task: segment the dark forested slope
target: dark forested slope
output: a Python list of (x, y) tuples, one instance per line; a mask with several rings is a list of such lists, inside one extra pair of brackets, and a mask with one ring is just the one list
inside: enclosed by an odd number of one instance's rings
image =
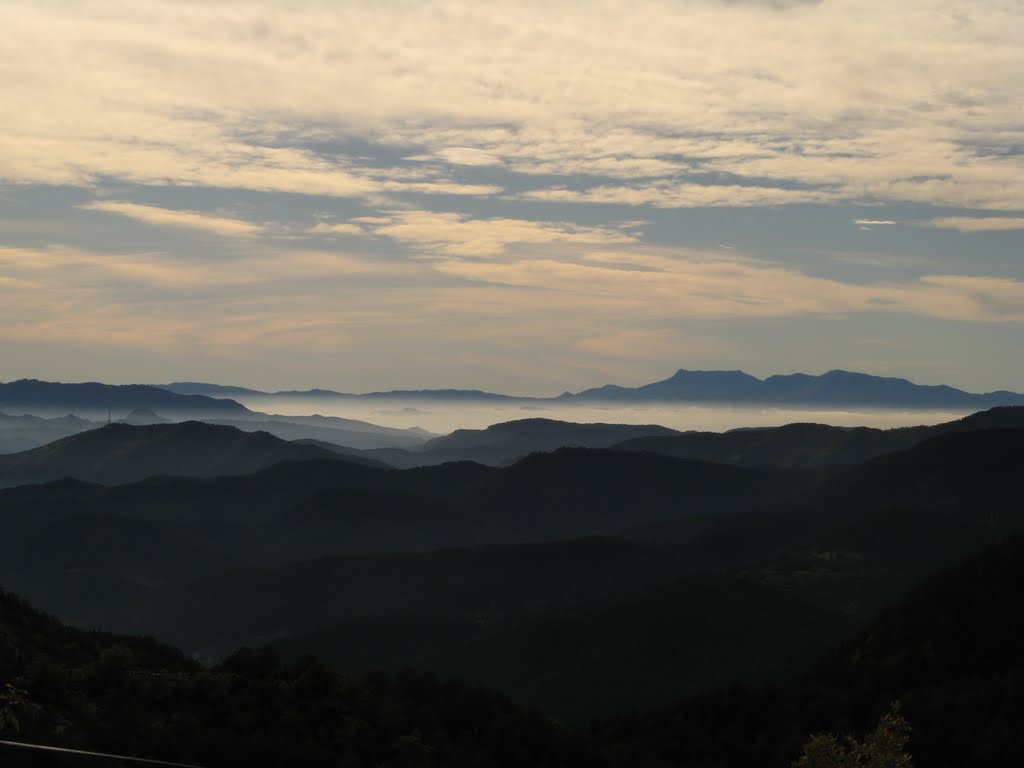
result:
[[(177, 652), (145, 639), (80, 632), (39, 614), (16, 597), (0, 591), (0, 738), (225, 768), (236, 766), (494, 766), (588, 766), (604, 764), (601, 756), (578, 737), (537, 714), (519, 709), (502, 696), (411, 672), (343, 678), (310, 657), (286, 666), (270, 651), (239, 650), (214, 668), (203, 668)], [(0, 762), (6, 767), (79, 765), (83, 759), (36, 753), (0, 744)]]
[(763, 688), (741, 686), (697, 696), (644, 716), (608, 721), (594, 730), (610, 743), (621, 765), (724, 766), (758, 765), (767, 768), (784, 768), (799, 755), (801, 745), (812, 732), (864, 733), (893, 700), (899, 702), (913, 730), (909, 749), (918, 768), (1023, 764), (1024, 758), (1024, 651), (1019, 640), (1024, 629), (1020, 597), (1024, 592), (1024, 538), (1015, 537), (932, 576), (903, 600), (890, 606), (854, 640), (837, 649), (817, 670), (786, 686)]

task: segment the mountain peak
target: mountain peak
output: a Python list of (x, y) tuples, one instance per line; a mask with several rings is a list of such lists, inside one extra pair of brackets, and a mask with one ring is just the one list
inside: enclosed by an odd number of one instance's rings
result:
[(1002, 405), (1024, 405), (1024, 395), (1006, 392), (973, 394), (947, 386), (918, 385), (901, 378), (879, 376), (835, 368), (819, 376), (799, 373), (774, 375), (762, 380), (741, 370), (711, 371), (679, 369), (670, 378), (637, 387), (606, 385), (578, 393), (573, 398), (596, 400), (654, 400), (719, 403), (772, 404), (792, 406), (839, 406), (929, 408), (981, 408)]

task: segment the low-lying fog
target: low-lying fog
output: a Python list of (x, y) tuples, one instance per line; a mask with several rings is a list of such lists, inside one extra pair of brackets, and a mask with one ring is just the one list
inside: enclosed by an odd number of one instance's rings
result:
[(480, 429), (496, 423), (528, 418), (545, 418), (576, 422), (657, 424), (680, 430), (722, 431), (742, 427), (775, 426), (796, 422), (812, 422), (843, 426), (867, 426), (881, 428), (934, 424), (961, 418), (971, 411), (875, 409), (803, 409), (761, 406), (696, 405), (685, 403), (596, 403), (578, 404), (553, 401), (411, 400), (347, 398), (278, 397), (235, 397), (251, 410), (284, 415), (321, 415), (363, 420), (383, 426), (399, 428), (419, 427), (434, 433), (444, 434), (460, 428)]

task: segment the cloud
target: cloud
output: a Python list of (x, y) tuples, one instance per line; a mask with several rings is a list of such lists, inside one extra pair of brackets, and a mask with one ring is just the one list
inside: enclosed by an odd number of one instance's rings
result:
[(227, 266), (175, 259), (164, 254), (152, 253), (113, 254), (85, 250), (59, 245), (52, 245), (46, 248), (24, 248), (0, 247), (0, 265), (6, 275), (18, 275), (31, 280), (41, 289), (46, 288), (83, 295), (126, 290), (134, 291), (143, 286), (162, 290), (189, 290), (216, 285), (237, 285), (255, 281), (253, 276)]
[(1009, 231), (1024, 230), (1024, 218), (1018, 217), (977, 217), (955, 216), (934, 219), (924, 222), (923, 226), (948, 229), (954, 229), (962, 233), (968, 233), (992, 231)]
[(362, 227), (357, 224), (349, 223), (336, 223), (320, 222), (308, 230), (310, 234), (327, 235), (361, 235), (366, 233)]
[(604, 357), (611, 361), (649, 360), (654, 361), (675, 360), (698, 356), (704, 357), (715, 356), (725, 358), (731, 351), (731, 344), (720, 338), (687, 334), (675, 329), (657, 328), (638, 328), (617, 331), (603, 335), (587, 336), (576, 343), (576, 348), (590, 356)]
[(542, 258), (515, 260), (501, 263), (454, 260), (438, 262), (433, 266), (444, 274), (492, 284), (527, 288), (549, 298), (535, 298), (533, 302), (557, 301), (591, 311), (600, 304), (608, 314), (618, 314), (638, 320), (677, 317), (720, 319), (834, 316), (858, 312), (892, 312), (972, 322), (1024, 322), (1024, 282), (1003, 278), (930, 275), (903, 282), (860, 284), (824, 278), (748, 258), (722, 259), (720, 254), (667, 252), (640, 254), (616, 252), (594, 253), (581, 263)]
[(97, 211), (116, 214), (154, 225), (180, 227), (205, 231), (224, 236), (239, 237), (250, 237), (266, 232), (267, 227), (242, 220), (220, 217), (192, 211), (175, 210), (127, 202), (107, 201), (99, 201), (77, 206), (84, 210)]
[(590, 204), (650, 205), (659, 208), (686, 208), (774, 206), (802, 203), (822, 203), (837, 200), (839, 196), (835, 190), (815, 189), (793, 189), (759, 186), (696, 184), (657, 184), (644, 186), (599, 186), (583, 190), (556, 188), (530, 191), (522, 194), (522, 198), (555, 202)]
[[(954, 16), (940, 0), (915, 0), (895, 6), (876, 0), (821, 3), (745, 2), (651, 0), (640, 13), (626, 13), (616, 5), (566, 5), (556, 14), (541, 0), (468, 7), (454, 0), (415, 4), (307, 4), (292, 8), (266, 0), (249, 3), (111, 0), (75, 3), (6, 4), (1, 9), (0, 69), (6, 86), (0, 94), (0, 177), (18, 183), (93, 185), (109, 180), (156, 185), (206, 186), (362, 198), (382, 194), (492, 196), (502, 185), (465, 179), (461, 172), (495, 166), (533, 178), (532, 200), (612, 202), (659, 207), (901, 201), (989, 210), (1020, 210), (1024, 192), (1024, 160), (1017, 85), (1024, 63), (1018, 4), (1010, 0), (964, 0)], [(426, 179), (398, 178), (410, 163), (396, 159), (389, 169), (347, 146), (348, 142), (428, 159), (436, 175)], [(719, 175), (730, 183), (706, 183)]]
[(859, 225), (868, 227), (872, 226), (895, 225), (898, 223), (892, 220), (884, 220), (862, 219), (855, 219), (854, 223)]
[(470, 147), (446, 147), (436, 153), (437, 157), (449, 163), (470, 166), (486, 166), (499, 164), (500, 160), (493, 155), (482, 150)]
[(638, 236), (613, 227), (586, 227), (563, 222), (541, 222), (510, 218), (473, 219), (461, 214), (413, 210), (396, 212), (386, 224), (375, 226), (375, 233), (401, 242), (412, 244), (430, 251), (456, 256), (483, 257), (500, 255), (512, 247), (524, 245), (569, 244), (581, 245), (622, 244), (635, 242)]
[[(380, 386), (380, 376), (409, 379), (411, 364), (446, 379), (424, 381), (433, 386), (449, 385), (469, 367), (496, 388), (573, 386), (590, 384), (613, 371), (622, 379), (656, 373), (680, 357), (726, 363), (741, 353), (754, 360), (762, 351), (745, 343), (746, 329), (789, 318), (843, 318), (858, 313), (885, 314), (885, 327), (896, 313), (972, 323), (1024, 324), (1024, 282), (980, 276), (928, 275), (920, 278), (862, 284), (821, 277), (741, 255), (638, 246), (548, 242), (513, 244), (499, 259), (485, 260), (441, 253), (446, 244), (429, 239), (422, 245), (433, 258), (404, 260), (380, 254), (363, 255), (331, 249), (260, 249), (259, 242), (248, 241), (203, 260), (162, 253), (103, 253), (56, 245), (45, 248), (0, 248), (0, 343), (39, 350), (52, 359), (55, 349), (145, 358), (170, 368), (206, 359), (266, 372), (268, 360), (306, 381), (311, 376), (337, 377), (339, 370), (365, 370), (365, 387)], [(132, 378), (130, 361), (119, 375)]]
[(55, 245), (45, 248), (0, 248), (0, 339), (45, 345), (55, 343), (85, 348), (92, 346), (167, 352), (184, 356), (209, 355), (245, 358), (255, 349), (291, 350), (290, 345), (301, 344), (305, 353), (339, 349), (361, 328), (385, 334), (411, 304), (402, 279), (421, 267), (336, 252), (298, 249), (235, 257), (223, 253), (209, 261), (190, 260), (164, 253), (104, 253)]

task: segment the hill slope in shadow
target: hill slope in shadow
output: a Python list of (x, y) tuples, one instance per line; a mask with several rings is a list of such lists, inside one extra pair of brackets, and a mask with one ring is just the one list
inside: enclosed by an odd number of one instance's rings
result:
[(120, 423), (82, 432), (25, 452), (0, 456), (0, 487), (43, 482), (63, 478), (70, 478), (110, 485), (127, 483), (158, 475), (205, 477), (249, 474), (281, 461), (326, 458), (334, 454), (320, 448), (283, 441), (266, 433), (247, 433), (240, 430), (193, 421), (170, 424), (133, 425)]

